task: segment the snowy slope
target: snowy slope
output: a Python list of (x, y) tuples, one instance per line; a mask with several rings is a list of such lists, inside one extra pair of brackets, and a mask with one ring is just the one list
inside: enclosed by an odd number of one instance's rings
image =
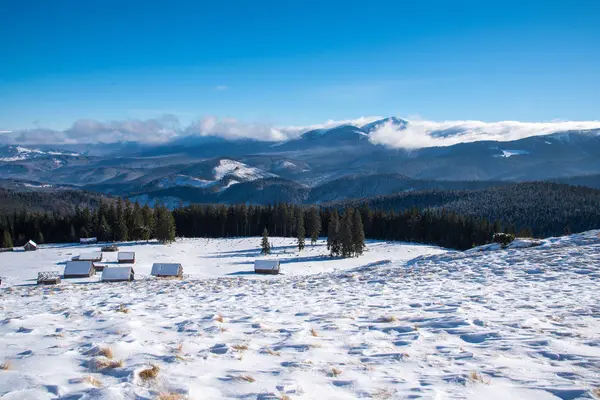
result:
[[(368, 257), (333, 261), (319, 255), (325, 252), (323, 243), (297, 256), (291, 239), (273, 239), (276, 254), (271, 257), (285, 259), (282, 269), (289, 275), (248, 279), (259, 239), (185, 240), (169, 246), (151, 245), (120, 246), (138, 252), (135, 283), (93, 284), (63, 283), (57, 287), (35, 287), (28, 280), (38, 269), (61, 269), (54, 263), (80, 251), (79, 246), (46, 248), (34, 253), (0, 253), (1, 275), (9, 277), (8, 288), (1, 289), (0, 347), (11, 368), (0, 372), (0, 396), (9, 399), (95, 398), (110, 399), (157, 398), (159, 394), (176, 393), (191, 399), (247, 398), (252, 399), (298, 398), (315, 399), (391, 398), (554, 399), (592, 398), (600, 386), (600, 311), (597, 294), (600, 277), (600, 239), (598, 231), (548, 240), (533, 248), (464, 253), (400, 244), (370, 243)], [(180, 281), (151, 279), (144, 276), (153, 261), (182, 261), (187, 277)], [(144, 382), (137, 373), (153, 364), (161, 368), (156, 378)], [(116, 365), (102, 368), (109, 361), (99, 353), (103, 347), (111, 348)]]
[(0, 154), (3, 154), (4, 156), (0, 158), (0, 162), (7, 162), (20, 161), (38, 157), (43, 156), (78, 156), (78, 154), (69, 152), (51, 151), (43, 151), (35, 149), (32, 149), (20, 146), (6, 146)]

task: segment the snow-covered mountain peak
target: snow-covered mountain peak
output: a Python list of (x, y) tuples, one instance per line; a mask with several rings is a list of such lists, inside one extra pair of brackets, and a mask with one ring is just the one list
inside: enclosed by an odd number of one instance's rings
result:
[(255, 167), (252, 167), (246, 164), (230, 159), (221, 159), (213, 169), (214, 177), (215, 180), (219, 181), (226, 177), (232, 177), (242, 181), (253, 181), (259, 179), (278, 177), (278, 176)]

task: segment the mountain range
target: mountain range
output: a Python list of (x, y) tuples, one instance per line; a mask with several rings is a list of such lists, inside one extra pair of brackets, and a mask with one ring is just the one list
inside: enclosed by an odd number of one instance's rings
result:
[[(279, 142), (267, 142), (247, 139), (229, 140), (214, 136), (187, 136), (159, 145), (133, 142), (108, 144), (9, 145), (0, 147), (0, 186), (29, 190), (54, 190), (66, 187), (123, 196), (145, 203), (165, 202), (169, 205), (194, 202), (209, 203), (270, 203), (280, 201), (317, 203), (430, 189), (479, 189), (518, 182), (543, 180), (600, 187), (600, 129), (566, 131), (505, 142), (485, 140), (440, 147), (429, 147), (414, 149), (390, 148), (372, 141), (372, 135), (383, 126), (392, 127), (397, 135), (404, 135), (409, 122), (393, 117), (376, 121), (363, 126), (345, 125), (308, 131), (296, 139)], [(466, 133), (459, 128), (429, 133), (433, 137), (459, 137)]]

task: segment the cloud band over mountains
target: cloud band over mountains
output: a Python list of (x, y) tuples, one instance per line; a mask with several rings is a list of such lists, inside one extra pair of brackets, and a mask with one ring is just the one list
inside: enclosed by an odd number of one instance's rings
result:
[[(93, 143), (138, 142), (152, 144), (166, 143), (174, 139), (191, 136), (212, 136), (221, 137), (229, 140), (250, 139), (275, 142), (296, 139), (306, 132), (317, 129), (327, 129), (346, 124), (360, 127), (380, 119), (380, 117), (364, 117), (354, 120), (331, 120), (324, 123), (307, 126), (278, 126), (266, 123), (247, 123), (231, 118), (206, 117), (193, 123), (186, 127), (181, 127), (177, 118), (172, 115), (166, 115), (156, 119), (100, 122), (88, 119), (78, 120), (67, 130), (54, 130), (42, 128), (8, 131), (0, 131), (0, 144), (60, 144)], [(565, 131), (600, 129), (600, 121), (568, 121), (534, 122), (505, 121), (495, 122), (471, 121), (432, 121), (417, 119), (405, 119), (405, 125), (385, 120), (369, 133), (369, 140), (373, 143), (395, 148), (404, 148), (411, 149), (436, 146), (447, 146), (459, 143), (485, 140), (508, 141)]]

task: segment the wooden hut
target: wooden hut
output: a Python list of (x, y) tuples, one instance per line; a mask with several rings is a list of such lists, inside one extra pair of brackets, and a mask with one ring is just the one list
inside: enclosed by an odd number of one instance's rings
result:
[(62, 277), (66, 279), (71, 278), (82, 278), (91, 277), (95, 272), (94, 266), (93, 262), (89, 261), (68, 261), (66, 264), (65, 269)]
[(40, 272), (38, 273), (37, 284), (40, 285), (50, 285), (57, 284), (61, 282), (60, 274), (58, 272), (54, 271), (47, 271), (45, 272)]
[(131, 264), (135, 263), (135, 252), (119, 252), (117, 257), (119, 263), (131, 263)]
[(254, 264), (254, 269), (255, 273), (260, 274), (279, 274), (280, 270), (280, 262), (276, 260), (256, 260)]
[(37, 245), (34, 241), (30, 240), (23, 246), (25, 251), (33, 251), (37, 250)]
[(82, 253), (82, 254), (78, 256), (74, 256), (71, 261), (85, 261), (98, 262), (102, 261), (103, 256), (101, 252), (91, 252), (87, 253)]
[(102, 281), (109, 282), (132, 281), (134, 280), (134, 271), (132, 267), (108, 267), (103, 270), (102, 275)]
[(118, 246), (114, 245), (116, 244), (110, 244), (112, 245), (103, 246), (101, 249), (102, 252), (118, 252), (119, 250)]
[(151, 276), (162, 277), (183, 277), (183, 269), (181, 264), (177, 263), (154, 263), (151, 272)]

